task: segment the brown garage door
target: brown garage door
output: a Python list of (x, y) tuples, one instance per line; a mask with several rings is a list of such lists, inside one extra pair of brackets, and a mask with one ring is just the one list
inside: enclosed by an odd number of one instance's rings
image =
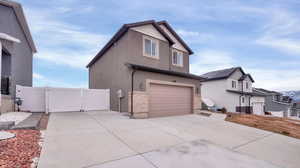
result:
[(151, 84), (150, 87), (150, 104), (149, 117), (158, 117), (175, 115), (179, 115), (188, 114), (192, 113), (192, 88), (190, 87), (186, 87), (167, 85), (155, 84)]

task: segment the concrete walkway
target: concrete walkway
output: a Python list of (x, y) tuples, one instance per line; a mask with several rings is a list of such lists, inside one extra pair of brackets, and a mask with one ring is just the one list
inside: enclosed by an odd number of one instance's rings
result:
[(150, 119), (135, 120), (116, 112), (95, 111), (95, 112), (54, 113), (50, 115), (50, 119), (38, 167), (40, 168), (65, 167), (121, 168), (128, 167), (149, 168), (206, 167), (210, 168), (217, 167), (275, 167), (298, 168), (300, 164), (300, 140), (224, 121), (222, 116), (217, 116), (206, 117), (198, 115), (189, 115)]

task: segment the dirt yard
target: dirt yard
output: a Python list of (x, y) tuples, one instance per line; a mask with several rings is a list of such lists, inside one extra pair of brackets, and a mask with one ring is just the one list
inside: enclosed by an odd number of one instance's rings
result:
[(40, 131), (36, 130), (10, 130), (7, 132), (15, 133), (16, 137), (9, 139), (0, 141), (0, 168), (31, 168), (31, 164), (33, 163), (33, 158), (39, 157), (41, 149), (40, 144), (39, 146), (40, 136)]
[(300, 139), (300, 122), (296, 120), (293, 120), (284, 118), (269, 116), (262, 116), (256, 115), (240, 114), (228, 113), (226, 119), (224, 120), (253, 127), (282, 134), (288, 136)]

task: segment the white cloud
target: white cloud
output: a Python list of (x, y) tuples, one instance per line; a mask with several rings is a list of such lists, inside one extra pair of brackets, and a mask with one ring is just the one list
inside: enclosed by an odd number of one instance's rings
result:
[(84, 68), (87, 64), (96, 54), (101, 48), (108, 40), (109, 36), (85, 31), (84, 29), (78, 26), (66, 23), (62, 21), (55, 17), (55, 13), (45, 10), (31, 9), (27, 9), (28, 19), (38, 47), (38, 52), (35, 56), (36, 58), (52, 62), (58, 64), (66, 65), (77, 68)]
[(37, 73), (33, 73), (33, 85), (37, 87), (56, 87), (73, 88), (87, 88), (88, 86), (88, 84), (86, 83), (76, 84), (72, 84), (57, 80), (58, 79), (52, 79), (45, 76), (41, 74)]
[(263, 27), (263, 33), (256, 41), (257, 44), (262, 45), (273, 48), (287, 54), (300, 56), (300, 40), (294, 37), (299, 37), (300, 33), (300, 21), (299, 17), (289, 11), (281, 9), (273, 9), (269, 11), (269, 18), (267, 23)]
[(294, 55), (300, 55), (300, 40), (295, 40), (287, 38), (283, 38), (269, 37), (262, 37), (256, 41), (257, 43), (258, 44), (259, 44), (274, 48), (283, 52)]
[(202, 50), (193, 55), (190, 64), (191, 73), (194, 73), (200, 75), (207, 72), (215, 70), (227, 68), (232, 67), (235, 65), (235, 62), (231, 53), (223, 51), (208, 49), (204, 49), (206, 50)]
[(46, 78), (42, 75), (37, 73), (33, 73), (33, 78), (36, 79), (43, 79)]
[(177, 33), (190, 43), (203, 43), (216, 39), (215, 35), (208, 33), (203, 33), (192, 31), (188, 31), (183, 29), (180, 29), (176, 30)]
[(300, 77), (299, 72), (291, 70), (273, 69), (269, 69), (251, 68), (246, 70), (252, 74), (252, 75), (255, 81), (254, 86), (257, 87), (279, 91), (298, 90), (300, 90), (300, 84), (299, 86), (300, 81)]

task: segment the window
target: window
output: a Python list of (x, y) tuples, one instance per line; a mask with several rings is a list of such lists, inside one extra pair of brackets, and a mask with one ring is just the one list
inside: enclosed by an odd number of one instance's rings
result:
[(249, 85), (247, 81), (246, 84), (246, 89), (249, 89)]
[(242, 103), (246, 102), (245, 101), (245, 98), (243, 96), (242, 98)]
[(232, 81), (232, 88), (236, 88), (236, 81)]
[(152, 57), (157, 58), (159, 57), (158, 46), (158, 41), (149, 37), (144, 37), (143, 40), (143, 52), (144, 56)]
[(183, 53), (179, 51), (175, 50), (173, 50), (172, 53), (172, 64), (175, 65), (179, 66), (183, 66)]

